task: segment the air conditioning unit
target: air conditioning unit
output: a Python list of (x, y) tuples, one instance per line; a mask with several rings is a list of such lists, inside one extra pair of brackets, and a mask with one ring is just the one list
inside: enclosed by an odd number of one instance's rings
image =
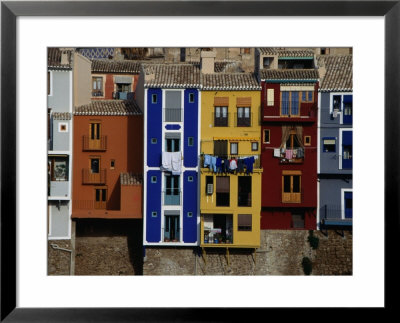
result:
[(207, 195), (212, 195), (213, 193), (213, 184), (207, 184)]

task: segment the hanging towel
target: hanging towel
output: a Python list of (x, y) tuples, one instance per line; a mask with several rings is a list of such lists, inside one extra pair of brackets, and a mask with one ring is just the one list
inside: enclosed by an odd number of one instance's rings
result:
[(231, 159), (229, 165), (229, 169), (233, 171), (237, 169), (237, 163), (235, 159)]
[(246, 166), (246, 173), (248, 174), (253, 172), (254, 157), (248, 157), (250, 158), (245, 158), (245, 161), (244, 159)]
[(244, 160), (242, 159), (238, 159), (237, 164), (237, 172), (243, 172), (244, 168)]
[(206, 167), (207, 167), (207, 166), (211, 168), (210, 165), (211, 167), (211, 156), (209, 155), (204, 155), (204, 165), (202, 166)]
[(211, 161), (210, 170), (212, 170), (215, 174), (217, 171), (216, 165), (217, 161), (217, 158), (213, 156), (211, 157)]
[(276, 157), (280, 157), (281, 156), (281, 152), (279, 148), (278, 149), (274, 149), (274, 152), (273, 150), (274, 155), (272, 156)]
[(181, 152), (173, 152), (172, 154), (171, 152), (172, 159), (172, 175), (180, 175), (181, 173), (181, 163), (182, 159), (181, 156)]
[(218, 172), (218, 173), (222, 171), (222, 159), (218, 157), (216, 157), (216, 170), (213, 172)]
[(285, 155), (287, 159), (291, 160), (293, 156), (293, 150), (289, 149), (286, 149), (286, 155)]
[(228, 173), (229, 171), (229, 161), (227, 159), (223, 159), (222, 164), (222, 170), (224, 173)]
[(171, 171), (172, 169), (172, 153), (170, 152), (163, 152), (162, 155), (162, 163), (161, 170), (164, 171)]

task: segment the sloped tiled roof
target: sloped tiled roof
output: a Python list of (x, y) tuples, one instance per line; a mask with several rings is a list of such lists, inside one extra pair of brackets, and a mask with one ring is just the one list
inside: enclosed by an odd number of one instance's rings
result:
[(93, 101), (89, 104), (84, 105), (75, 107), (74, 111), (74, 115), (111, 115), (116, 116), (139, 115), (143, 114), (141, 110), (135, 101), (121, 100), (100, 100), (96, 101)]
[(261, 90), (261, 87), (258, 82), (254, 74), (246, 73), (220, 73), (218, 74), (202, 74), (201, 85), (202, 90)]
[(100, 60), (96, 59), (92, 61), (92, 66), (91, 68), (92, 72), (111, 73), (119, 73), (140, 74), (140, 67), (141, 63), (139, 61), (127, 60), (120, 61), (106, 60)]
[(283, 49), (267, 47), (268, 48), (259, 48), (260, 53), (263, 55), (278, 55), (278, 57), (313, 57), (315, 52), (311, 49), (293, 49), (287, 48)]
[(48, 61), (47, 64), (48, 68), (63, 69), (71, 69), (71, 52), (70, 50), (66, 51), (68, 56), (68, 63), (66, 64), (61, 64), (61, 60), (62, 52), (59, 48), (53, 48), (49, 47), (48, 49), (47, 56)]
[(141, 185), (143, 182), (143, 178), (141, 174), (136, 174), (129, 172), (121, 172), (120, 175), (120, 184), (123, 185)]
[(53, 115), (52, 116), (54, 120), (71, 120), (72, 114), (68, 112), (55, 112), (51, 114)]
[(318, 80), (319, 74), (317, 69), (275, 69), (277, 70), (271, 69), (260, 69), (260, 78), (264, 80), (306, 80), (313, 81)]
[(191, 64), (144, 64), (143, 67), (145, 78), (144, 87), (179, 88), (193, 88), (200, 87), (200, 70), (198, 66)]
[(353, 87), (353, 64), (352, 55), (318, 55), (317, 58), (318, 66), (324, 66), (326, 70), (326, 73), (321, 82), (320, 87), (320, 91), (352, 91)]

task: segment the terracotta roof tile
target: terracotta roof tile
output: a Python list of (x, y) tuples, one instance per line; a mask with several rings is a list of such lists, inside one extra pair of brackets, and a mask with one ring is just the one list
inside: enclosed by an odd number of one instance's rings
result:
[(93, 101), (89, 104), (84, 105), (75, 107), (74, 111), (74, 115), (113, 115), (117, 116), (134, 115), (141, 115), (142, 111), (137, 104), (136, 101), (119, 100), (99, 100), (97, 101)]
[(317, 69), (260, 69), (260, 78), (264, 80), (306, 80), (313, 81), (318, 80), (319, 74)]
[(201, 85), (202, 90), (261, 90), (261, 86), (259, 84), (254, 74), (246, 73), (220, 73), (216, 74), (202, 74), (202, 80), (201, 78), (202, 87)]
[(200, 87), (200, 69), (196, 65), (190, 64), (144, 64), (143, 68), (145, 76), (145, 83), (144, 85), (146, 88), (151, 87), (174, 88), (193, 88)]
[(142, 185), (143, 181), (143, 176), (140, 174), (136, 174), (129, 172), (121, 172), (120, 175), (120, 181), (121, 185)]
[(352, 91), (353, 87), (353, 64), (352, 55), (318, 55), (317, 58), (318, 66), (324, 66), (326, 70), (326, 73), (321, 82), (320, 87), (320, 91)]
[(313, 57), (314, 55), (314, 50), (312, 49), (306, 50), (308, 49), (295, 49), (281, 48), (283, 49), (277, 48), (272, 48), (266, 47), (268, 48), (259, 48), (259, 52), (260, 51), (262, 55), (276, 55), (279, 57)]
[(61, 60), (62, 52), (59, 48), (53, 48), (49, 47), (48, 50), (47, 56), (48, 62), (48, 68), (65, 69), (71, 69), (71, 50), (66, 50), (67, 55), (68, 59), (68, 63), (66, 64), (61, 64)]
[(120, 61), (106, 60), (94, 59), (96, 60), (92, 60), (92, 66), (91, 68), (92, 72), (111, 73), (119, 73), (140, 74), (140, 67), (141, 63), (139, 61), (127, 60)]
[(53, 113), (52, 114), (52, 118), (55, 120), (71, 120), (72, 114), (68, 112), (55, 112)]

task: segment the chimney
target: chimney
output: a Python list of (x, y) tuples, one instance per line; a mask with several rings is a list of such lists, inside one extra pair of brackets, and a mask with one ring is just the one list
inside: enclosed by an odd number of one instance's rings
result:
[(322, 81), (324, 78), (326, 73), (326, 69), (325, 64), (320, 61), (320, 64), (318, 68), (319, 76), (320, 80)]
[(201, 51), (201, 72), (204, 74), (213, 74), (214, 72), (214, 65), (216, 54), (214, 51)]
[(69, 51), (63, 50), (61, 54), (61, 65), (68, 65), (69, 63)]

